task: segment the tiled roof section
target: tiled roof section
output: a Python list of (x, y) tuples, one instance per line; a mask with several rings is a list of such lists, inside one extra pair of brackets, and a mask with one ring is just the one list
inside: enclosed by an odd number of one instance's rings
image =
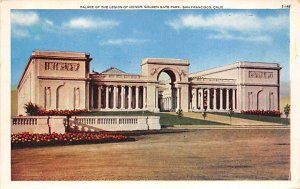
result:
[(114, 67), (110, 67), (110, 68), (105, 70), (102, 72), (100, 73), (103, 74), (123, 74), (127, 73), (119, 69)]

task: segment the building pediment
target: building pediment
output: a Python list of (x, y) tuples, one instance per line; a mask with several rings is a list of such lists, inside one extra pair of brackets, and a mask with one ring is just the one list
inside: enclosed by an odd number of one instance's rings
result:
[(107, 69), (100, 73), (101, 74), (125, 74), (127, 73), (119, 69), (114, 67), (109, 67), (111, 68)]

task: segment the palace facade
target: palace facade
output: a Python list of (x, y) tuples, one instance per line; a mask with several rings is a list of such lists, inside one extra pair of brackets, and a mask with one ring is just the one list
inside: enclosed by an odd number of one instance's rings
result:
[[(86, 109), (98, 111), (144, 111), (146, 110), (155, 112), (164, 111), (176, 111), (181, 109), (185, 112), (190, 111), (200, 111), (223, 112), (231, 109), (236, 112), (243, 110), (279, 110), (280, 72), (281, 66), (276, 63), (255, 62), (241, 61), (219, 67), (193, 73), (189, 72), (189, 61), (185, 59), (161, 58), (146, 58), (141, 61), (141, 73), (137, 74), (133, 73), (128, 73), (113, 67), (101, 72), (90, 71), (90, 64), (92, 60), (89, 54), (78, 52), (50, 51), (37, 50), (32, 52), (17, 87), (18, 93), (18, 115), (25, 114), (24, 105), (29, 102), (35, 103), (46, 110), (55, 109)], [(162, 72), (169, 77), (166, 79), (160, 80)]]

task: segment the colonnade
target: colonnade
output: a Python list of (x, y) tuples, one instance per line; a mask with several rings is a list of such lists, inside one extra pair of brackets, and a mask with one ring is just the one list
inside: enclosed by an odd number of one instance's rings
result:
[(160, 111), (176, 111), (180, 109), (181, 99), (181, 88), (179, 87), (174, 87), (170, 92), (167, 96), (161, 95), (160, 100), (159, 98), (160, 103), (158, 109), (159, 107)]
[(171, 104), (173, 104), (172, 97), (170, 96), (168, 97), (164, 97), (161, 99), (161, 103), (160, 107), (161, 105), (161, 110), (164, 111), (171, 111), (169, 110), (173, 109), (173, 105)]
[(147, 87), (143, 86), (133, 85), (99, 85), (95, 86), (91, 86), (90, 100), (90, 105), (91, 109), (98, 110), (112, 110), (116, 111), (121, 110), (146, 110)]
[(236, 88), (199, 88), (194, 87), (192, 90), (191, 107), (192, 111), (196, 111), (198, 110), (202, 111), (205, 109), (208, 111), (227, 111), (231, 108), (232, 110), (236, 110), (237, 105), (236, 104), (237, 101), (236, 96), (236, 92), (237, 92)]
[[(124, 110), (147, 110), (147, 87), (142, 85), (93, 85), (90, 89), (90, 109), (95, 110), (113, 111)], [(190, 111), (202, 111), (205, 109), (208, 111), (228, 111), (229, 109), (236, 110), (237, 104), (237, 92), (236, 88), (229, 88), (191, 87), (190, 106)], [(172, 91), (172, 95), (164, 98), (158, 99), (158, 89), (156, 86), (155, 91), (155, 103), (155, 108), (159, 107), (161, 111), (173, 111), (180, 109), (181, 97), (180, 88), (176, 88), (176, 90)], [(158, 101), (160, 104), (158, 107)]]

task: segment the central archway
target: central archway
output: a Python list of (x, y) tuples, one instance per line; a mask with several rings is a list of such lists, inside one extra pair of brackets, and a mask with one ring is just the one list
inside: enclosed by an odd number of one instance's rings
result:
[(160, 112), (173, 112), (176, 110), (177, 104), (176, 88), (175, 88), (176, 76), (174, 72), (172, 70), (168, 69), (164, 69), (162, 70), (161, 70), (157, 77), (158, 83), (159, 81), (158, 88), (158, 107)]

